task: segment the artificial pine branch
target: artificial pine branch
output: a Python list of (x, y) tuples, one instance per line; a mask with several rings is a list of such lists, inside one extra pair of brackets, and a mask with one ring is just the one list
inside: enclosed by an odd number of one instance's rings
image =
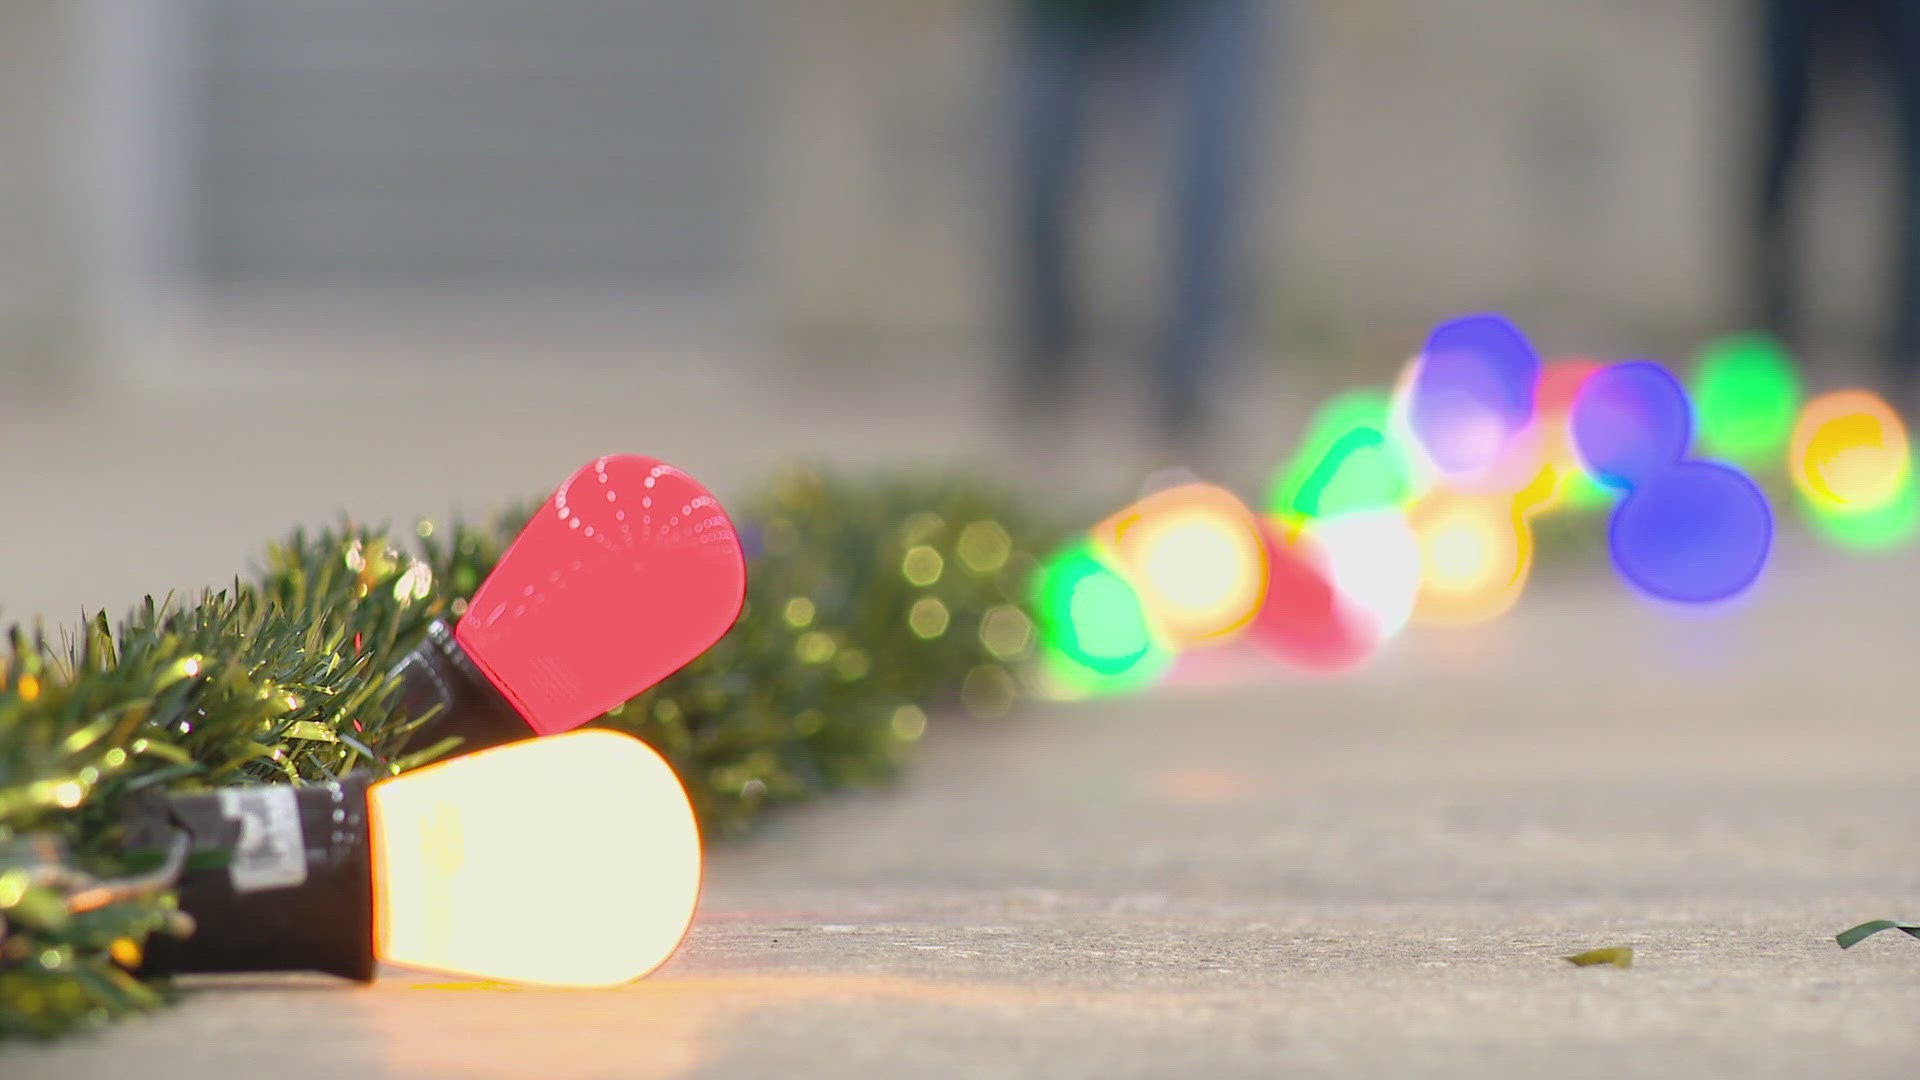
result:
[[(397, 774), (445, 749), (396, 757), (417, 719), (394, 714), (385, 674), (436, 618), (455, 618), (538, 503), (528, 501), (483, 523), (419, 524), (411, 536), (350, 524), (273, 543), (255, 574), (184, 604), (145, 602), (116, 625), (97, 614), (65, 642), (15, 628), (0, 661), (0, 1036), (49, 1035), (152, 1007), (165, 989), (131, 977), (149, 933), (185, 931), (170, 895), (160, 894), (71, 913), (56, 882), (60, 875), (137, 873), (142, 855), (121, 850), (121, 801), (142, 789), (317, 781), (362, 768)], [(947, 476), (855, 482), (797, 469), (732, 507), (749, 546), (748, 601), (735, 628), (701, 658), (598, 721), (644, 737), (675, 765), (710, 835), (743, 829), (763, 807), (889, 776), (922, 732), (929, 707), (1000, 713), (1012, 704), (1033, 633), (1022, 603), (1025, 576), (1059, 532), (1036, 525), (1001, 492)]]

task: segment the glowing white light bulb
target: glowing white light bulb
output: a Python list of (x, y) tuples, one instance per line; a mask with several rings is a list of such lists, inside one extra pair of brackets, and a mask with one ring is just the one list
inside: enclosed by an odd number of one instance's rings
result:
[(374, 950), (380, 960), (401, 966), (521, 982), (578, 986), (611, 985), (642, 977), (670, 957), (691, 921), (700, 889), (702, 848), (686, 793), (666, 763), (640, 740), (606, 730), (583, 730), (461, 757), (377, 784), (368, 791), (375, 898)]

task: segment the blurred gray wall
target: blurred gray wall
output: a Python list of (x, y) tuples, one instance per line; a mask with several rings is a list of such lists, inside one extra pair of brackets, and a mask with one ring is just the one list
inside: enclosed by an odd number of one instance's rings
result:
[(87, 40), (80, 12), (63, 0), (8, 0), (0, 3), (0, 391), (16, 387), (53, 385), (91, 358), (99, 342), (93, 331), (97, 314), (92, 240), (87, 225)]
[[(1003, 229), (1006, 39), (999, 0), (348, 0), (298, 4), (208, 0), (11, 0), (0, 7), (0, 318), (7, 366), (22, 365), (22, 342), (63, 340), (97, 254), (120, 302), (181, 289), (212, 299), (258, 289), (609, 291), (624, 302), (699, 294), (770, 330), (789, 349), (898, 351), (902, 341), (981, 350), (993, 342)], [(1493, 306), (1614, 338), (1694, 335), (1734, 318), (1748, 2), (1728, 0), (1296, 0), (1273, 28), (1262, 125), (1259, 312), (1268, 341), (1378, 339), (1387, 350), (1447, 311)], [(1147, 114), (1123, 112), (1100, 133), (1091, 264), (1096, 307), (1121, 329), (1152, 311), (1161, 167)], [(1871, 123), (1821, 137), (1843, 144), (1815, 217), (1827, 256), (1817, 277), (1836, 319), (1855, 322), (1870, 313), (1881, 183)], [(62, 10), (94, 12), (84, 50), (60, 27)], [(75, 112), (82, 83), (103, 99), (92, 113)], [(75, 205), (106, 235), (91, 247)], [(99, 145), (74, 148), (83, 127)]]
[(744, 274), (745, 198), (753, 130), (749, 6), (741, 0), (347, 0), (297, 4), (196, 0), (183, 6), (194, 31), (185, 85), (195, 123), (191, 204), (196, 269), (217, 284), (564, 284), (610, 282), (676, 289), (733, 288)]

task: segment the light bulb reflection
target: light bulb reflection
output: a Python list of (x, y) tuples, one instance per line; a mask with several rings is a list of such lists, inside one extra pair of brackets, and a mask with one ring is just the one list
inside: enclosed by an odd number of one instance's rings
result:
[(697, 903), (701, 877), (700, 838), (686, 794), (666, 762), (639, 740), (610, 731), (588, 729), (474, 753), (375, 784), (368, 793), (375, 900), (374, 953), (385, 962), (410, 968), (527, 983), (572, 986), (611, 986), (641, 977), (663, 963), (683, 939)]

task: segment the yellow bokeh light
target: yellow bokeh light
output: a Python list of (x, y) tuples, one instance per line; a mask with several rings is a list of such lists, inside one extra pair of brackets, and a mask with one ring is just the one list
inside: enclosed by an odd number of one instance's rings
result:
[(1550, 466), (1541, 468), (1532, 482), (1512, 497), (1436, 490), (1414, 508), (1409, 518), (1421, 551), (1421, 579), (1413, 616), (1424, 623), (1466, 624), (1490, 620), (1511, 608), (1523, 590), (1531, 568), (1533, 544), (1529, 518), (1547, 504), (1558, 486), (1557, 474)]
[(129, 970), (139, 969), (144, 957), (143, 950), (139, 943), (130, 938), (121, 937), (113, 940), (109, 946), (109, 956), (118, 965)]
[(895, 736), (901, 740), (909, 742), (916, 741), (924, 735), (927, 725), (927, 718), (923, 710), (914, 705), (909, 704), (897, 707), (891, 717), (890, 726)]
[(835, 671), (844, 680), (851, 681), (863, 678), (871, 669), (871, 659), (864, 650), (850, 649), (840, 650), (834, 661)]
[(1027, 615), (1014, 605), (1003, 605), (991, 609), (982, 617), (980, 637), (982, 643), (989, 653), (999, 659), (1012, 659), (1025, 654), (1032, 639), (1033, 626)]
[(621, 984), (646, 974), (672, 955), (691, 921), (700, 890), (701, 854), (698, 830), (685, 792), (665, 761), (639, 740), (613, 731), (586, 729), (466, 755), (375, 784), (368, 793), (375, 895), (375, 952), (386, 963), (439, 972), (546, 985), (597, 986)]
[(921, 545), (909, 549), (902, 561), (902, 572), (907, 581), (916, 586), (925, 587), (937, 583), (944, 571), (944, 560), (937, 550), (929, 546)]
[(1825, 394), (1808, 402), (1793, 432), (1790, 455), (1792, 479), (1799, 491), (1819, 508), (1844, 513), (1861, 513), (1885, 507), (1901, 494), (1910, 478), (1910, 446), (1900, 417), (1878, 396), (1860, 389)]
[(796, 658), (804, 663), (812, 664), (823, 663), (832, 658), (836, 651), (836, 644), (830, 635), (817, 630), (806, 632), (796, 639), (794, 650)]
[(961, 692), (962, 705), (975, 716), (998, 717), (1006, 715), (1017, 699), (1018, 687), (1010, 673), (999, 664), (979, 665), (968, 672), (963, 681)]
[(1185, 645), (1217, 642), (1228, 638), (1251, 622), (1265, 595), (1268, 570), (1266, 552), (1255, 517), (1235, 496), (1218, 487), (1195, 482), (1151, 494), (1093, 529), (1094, 540), (1111, 554), (1119, 570), (1134, 587), (1155, 627), (1175, 644)]
[(1498, 522), (1461, 506), (1439, 518), (1431, 528), (1425, 548), (1425, 564), (1432, 586), (1448, 592), (1464, 592), (1482, 588), (1495, 579), (1506, 560), (1502, 558)]
[(1011, 553), (1012, 541), (1004, 527), (994, 520), (970, 522), (961, 532), (957, 544), (958, 554), (969, 569), (977, 573), (992, 573), (1005, 565)]
[(783, 618), (789, 626), (797, 629), (804, 628), (811, 624), (816, 614), (816, 609), (812, 599), (805, 597), (795, 597), (788, 600), (783, 611)]
[(0, 875), (0, 909), (10, 908), (16, 905), (24, 895), (30, 878), (24, 869), (15, 869)]
[(1142, 546), (1140, 571), (1162, 596), (1170, 600), (1177, 610), (1205, 612), (1231, 603), (1241, 583), (1241, 567), (1236, 566), (1234, 536), (1216, 521), (1195, 515), (1192, 519), (1177, 521), (1156, 530)]
[(949, 624), (950, 614), (945, 604), (936, 598), (924, 597), (914, 603), (909, 612), (908, 620), (910, 629), (920, 638), (931, 640), (944, 634)]

